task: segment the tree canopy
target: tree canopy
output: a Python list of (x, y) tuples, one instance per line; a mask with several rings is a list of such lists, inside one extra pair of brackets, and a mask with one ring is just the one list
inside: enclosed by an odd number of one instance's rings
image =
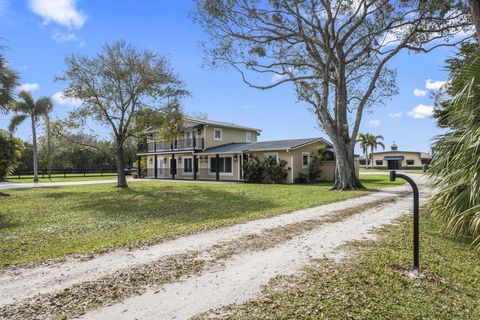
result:
[(117, 186), (127, 187), (124, 171), (124, 143), (130, 138), (142, 133), (151, 118), (145, 116), (146, 113), (153, 114), (163, 114), (174, 106), (179, 106), (179, 100), (188, 93), (184, 88), (183, 83), (170, 67), (167, 60), (151, 50), (140, 50), (125, 41), (119, 41), (112, 43), (106, 43), (94, 57), (73, 55), (66, 58), (66, 71), (56, 79), (68, 83), (64, 96), (80, 100), (82, 104), (71, 113), (70, 117), (78, 126), (85, 125), (88, 120), (92, 120), (110, 129), (116, 145), (118, 182)]
[(354, 174), (354, 157), (353, 152), (364, 110), (381, 102), (397, 92), (395, 82), (396, 70), (388, 67), (388, 62), (403, 49), (418, 52), (428, 52), (438, 47), (457, 44), (465, 39), (465, 31), (471, 27), (471, 20), (468, 5), (462, 1), (366, 0), (349, 1), (315, 0), (302, 0), (298, 1), (282, 0), (261, 1), (257, 0), (196, 0), (197, 8), (194, 18), (209, 34), (209, 39), (203, 45), (207, 61), (216, 66), (229, 66), (238, 71), (246, 84), (254, 88), (269, 89), (288, 83), (292, 84), (299, 100), (308, 103), (315, 114), (320, 125), (330, 137), (335, 148), (337, 165), (335, 189), (352, 189), (362, 186)]

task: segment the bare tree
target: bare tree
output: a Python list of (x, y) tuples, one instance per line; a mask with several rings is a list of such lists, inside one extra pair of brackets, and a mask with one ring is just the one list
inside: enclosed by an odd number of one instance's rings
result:
[(403, 49), (418, 52), (428, 52), (441, 46), (454, 45), (465, 39), (460, 36), (470, 24), (467, 5), (461, 1), (365, 0), (196, 0), (197, 9), (192, 18), (208, 32), (210, 40), (203, 45), (208, 60), (212, 65), (230, 66), (239, 71), (244, 82), (249, 86), (260, 89), (270, 89), (289, 82), (294, 86), (299, 100), (307, 102), (314, 112), (322, 129), (328, 134), (335, 148), (336, 160), (336, 176), (334, 188), (343, 190), (361, 188), (361, 184), (355, 174), (354, 165), (354, 149), (364, 110), (380, 103), (397, 92), (396, 81), (396, 71), (386, 64)]
[(127, 187), (124, 159), (124, 143), (130, 138), (141, 132), (145, 128), (138, 123), (144, 121), (144, 109), (153, 110), (160, 113), (173, 104), (178, 104), (178, 100), (188, 92), (183, 89), (183, 84), (171, 70), (166, 59), (149, 50), (139, 50), (124, 41), (120, 41), (112, 44), (105, 44), (97, 55), (93, 57), (79, 56), (71, 56), (66, 59), (67, 71), (57, 79), (67, 82), (68, 86), (64, 93), (66, 97), (78, 99), (83, 103), (71, 113), (70, 118), (84, 125), (87, 119), (91, 119), (102, 125), (110, 128), (116, 144), (116, 157), (118, 178), (116, 186)]

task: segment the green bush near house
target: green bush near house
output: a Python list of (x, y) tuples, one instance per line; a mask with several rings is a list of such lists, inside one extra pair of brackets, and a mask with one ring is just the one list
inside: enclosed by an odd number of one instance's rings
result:
[(271, 159), (265, 159), (264, 161), (260, 161), (258, 157), (252, 156), (250, 160), (243, 163), (244, 180), (245, 182), (266, 183), (285, 183), (287, 179), (288, 172), (286, 167), (288, 163), (284, 160), (280, 160), (277, 162)]
[(22, 143), (20, 139), (16, 138), (9, 134), (5, 131), (0, 129), (0, 181), (5, 181), (7, 176), (16, 168), (21, 157)]

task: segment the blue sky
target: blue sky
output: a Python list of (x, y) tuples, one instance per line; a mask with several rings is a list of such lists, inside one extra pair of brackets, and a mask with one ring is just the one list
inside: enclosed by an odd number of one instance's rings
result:
[[(288, 86), (262, 91), (250, 88), (242, 83), (239, 75), (231, 70), (210, 70), (202, 67), (202, 54), (197, 43), (206, 36), (188, 17), (193, 8), (193, 1), (140, 0), (132, 1), (104, 0), (100, 1), (88, 0), (0, 0), (0, 36), (7, 47), (6, 55), (12, 67), (20, 73), (24, 88), (33, 89), (34, 96), (53, 96), (55, 103), (54, 115), (64, 117), (73, 107), (74, 101), (66, 101), (61, 95), (63, 84), (54, 82), (54, 77), (61, 74), (64, 69), (64, 56), (71, 53), (92, 54), (106, 41), (125, 39), (140, 48), (150, 48), (167, 57), (176, 71), (185, 82), (192, 95), (183, 101), (185, 111), (191, 113), (207, 113), (210, 119), (237, 123), (263, 129), (261, 139), (265, 140), (325, 136), (318, 128), (314, 116), (303, 103), (297, 103), (293, 90)], [(391, 66), (397, 68), (400, 93), (383, 106), (371, 110), (365, 114), (361, 131), (384, 135), (387, 147), (394, 141), (404, 150), (430, 151), (431, 138), (442, 132), (435, 126), (434, 120), (428, 117), (433, 103), (429, 97), (431, 91), (447, 78), (447, 74), (443, 69), (445, 58), (454, 55), (453, 49), (441, 49), (428, 54), (415, 54), (403, 53), (393, 59)], [(30, 140), (29, 125), (23, 124), (16, 134), (25, 140)], [(9, 116), (0, 115), (0, 128), (7, 128)], [(96, 128), (100, 134), (108, 134), (108, 129)]]

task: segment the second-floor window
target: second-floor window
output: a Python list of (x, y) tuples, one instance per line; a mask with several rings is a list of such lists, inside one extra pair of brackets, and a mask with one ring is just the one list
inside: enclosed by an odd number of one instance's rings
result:
[(246, 132), (246, 142), (252, 142), (252, 132)]
[(222, 129), (214, 129), (214, 140), (222, 140)]

